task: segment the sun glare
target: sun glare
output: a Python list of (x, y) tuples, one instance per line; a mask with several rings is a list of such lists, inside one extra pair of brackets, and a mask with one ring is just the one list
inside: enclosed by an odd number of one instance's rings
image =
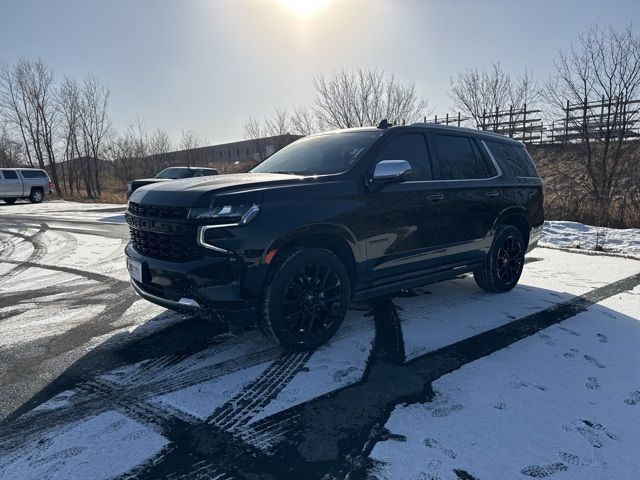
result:
[(289, 12), (297, 17), (304, 19), (308, 19), (314, 16), (326, 8), (330, 4), (332, 0), (277, 0), (280, 5)]

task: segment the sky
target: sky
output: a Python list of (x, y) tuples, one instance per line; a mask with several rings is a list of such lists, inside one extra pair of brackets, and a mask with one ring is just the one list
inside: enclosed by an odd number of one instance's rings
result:
[(414, 82), (420, 95), (427, 99), (437, 115), (453, 111), (448, 95), (450, 78), (466, 68), (486, 68), (498, 60), (507, 72), (516, 75), (528, 67), (541, 83), (549, 77), (558, 48), (567, 48), (587, 26), (594, 22), (623, 28), (640, 15), (640, 1), (510, 0), (477, 1), (413, 0), (101, 0), (0, 0), (0, 62), (13, 63), (21, 57), (44, 59), (60, 79), (65, 75), (80, 79), (89, 72), (98, 77), (111, 91), (111, 115), (115, 129), (122, 129), (133, 120), (142, 119), (149, 128), (162, 128), (176, 140), (186, 128), (212, 144), (242, 139), (242, 123), (250, 117), (262, 118), (277, 108), (312, 104), (314, 77), (344, 68), (377, 68), (393, 74), (403, 82)]

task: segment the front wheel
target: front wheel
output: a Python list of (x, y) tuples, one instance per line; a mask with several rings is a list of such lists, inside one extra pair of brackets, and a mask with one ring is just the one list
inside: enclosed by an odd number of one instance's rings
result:
[(496, 293), (509, 291), (515, 287), (519, 280), (523, 269), (526, 246), (522, 235), (518, 229), (509, 225), (501, 225), (497, 229), (491, 249), (485, 258), (483, 265), (479, 270), (474, 271), (474, 278), (479, 287), (487, 291)]
[(327, 249), (313, 248), (296, 248), (280, 253), (268, 277), (262, 299), (259, 326), (266, 335), (283, 347), (296, 350), (312, 350), (327, 342), (336, 332), (344, 320), (350, 298), (350, 280), (345, 267), (338, 257)]

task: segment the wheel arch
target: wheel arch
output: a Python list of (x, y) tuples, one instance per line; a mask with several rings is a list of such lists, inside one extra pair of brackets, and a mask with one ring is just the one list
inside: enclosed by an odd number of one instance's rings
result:
[(501, 225), (511, 225), (517, 228), (522, 235), (525, 242), (525, 247), (529, 242), (531, 228), (527, 218), (527, 210), (521, 207), (512, 207), (502, 211), (498, 216), (494, 224), (494, 231)]
[(338, 225), (326, 224), (295, 228), (288, 231), (273, 241), (263, 254), (263, 263), (271, 265), (274, 259), (284, 251), (290, 248), (299, 247), (322, 248), (331, 251), (343, 262), (350, 278), (352, 293), (354, 288), (357, 274), (356, 263), (362, 259), (354, 237), (347, 229)]

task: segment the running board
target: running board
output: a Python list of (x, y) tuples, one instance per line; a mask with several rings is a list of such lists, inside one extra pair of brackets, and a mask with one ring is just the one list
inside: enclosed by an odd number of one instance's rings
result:
[(405, 275), (397, 280), (385, 279), (378, 280), (381, 285), (368, 285), (361, 288), (357, 288), (352, 299), (354, 301), (360, 301), (394, 293), (401, 290), (415, 288), (429, 284), (451, 279), (461, 274), (469, 273), (482, 266), (482, 262), (474, 262), (461, 265), (453, 265), (435, 272), (432, 271), (413, 276), (409, 278)]

